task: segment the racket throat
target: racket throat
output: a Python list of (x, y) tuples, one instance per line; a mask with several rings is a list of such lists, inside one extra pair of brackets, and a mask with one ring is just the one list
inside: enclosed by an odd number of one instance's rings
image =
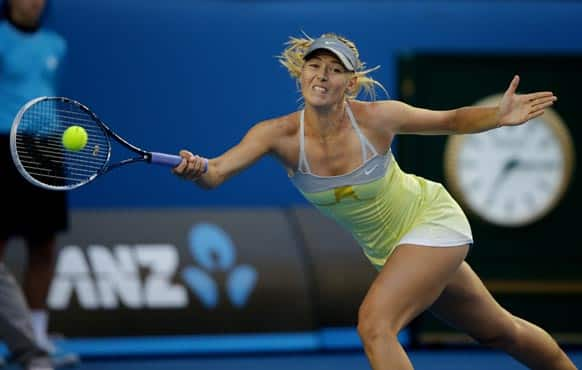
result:
[(118, 167), (128, 164), (142, 162), (148, 162), (148, 160), (147, 155), (144, 155), (140, 157), (129, 158), (118, 162), (110, 164), (107, 168), (107, 171), (111, 170)]

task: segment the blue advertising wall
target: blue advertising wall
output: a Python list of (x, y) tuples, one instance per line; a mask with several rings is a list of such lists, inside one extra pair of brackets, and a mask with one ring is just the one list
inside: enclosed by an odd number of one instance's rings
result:
[[(582, 51), (582, 2), (568, 1), (265, 1), (111, 0), (89, 1), (61, 0), (52, 3), (51, 23), (69, 40), (70, 51), (67, 72), (63, 82), (63, 94), (84, 102), (123, 136), (135, 143), (151, 150), (175, 153), (183, 147), (206, 156), (217, 155), (239, 140), (254, 123), (296, 110), (299, 105), (296, 86), (276, 59), (289, 36), (300, 36), (302, 30), (313, 36), (330, 31), (345, 35), (358, 43), (362, 58), (369, 66), (383, 66), (373, 75), (395, 95), (396, 81), (395, 57), (401, 53), (437, 50), (443, 52), (481, 53), (572, 54)], [(287, 180), (285, 171), (272, 159), (265, 159), (214, 192), (205, 192), (177, 179), (166, 168), (150, 168), (140, 165), (116, 171), (88, 186), (70, 193), (72, 206), (79, 208), (108, 207), (286, 206), (305, 203)]]

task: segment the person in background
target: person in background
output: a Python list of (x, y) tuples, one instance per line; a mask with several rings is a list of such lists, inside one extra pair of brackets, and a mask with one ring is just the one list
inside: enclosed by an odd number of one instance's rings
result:
[(30, 318), (30, 314), (21, 290), (16, 280), (8, 270), (4, 264), (0, 262), (0, 340), (5, 342), (13, 361), (21, 364), (25, 370), (51, 370), (55, 368), (71, 366), (76, 365), (79, 361), (77, 356), (73, 354), (52, 354), (45, 348), (38, 343), (33, 331)]
[(296, 187), (315, 207), (351, 232), (378, 273), (359, 309), (358, 331), (373, 370), (411, 370), (413, 366), (397, 338), (399, 332), (423, 311), (430, 310), (439, 318), (465, 332), (484, 345), (504, 351), (531, 369), (574, 370), (575, 366), (549, 334), (539, 327), (512, 314), (500, 306), (465, 260), (473, 240), (470, 225), (461, 208), (441, 184), (407, 173), (400, 169), (390, 149), (394, 137), (399, 134), (471, 134), (506, 126), (520, 125), (540, 115), (558, 99), (549, 91), (518, 94), (519, 76), (514, 76), (498, 105), (487, 107), (471, 106), (439, 111), (419, 108), (394, 100), (361, 101), (356, 98), (362, 87), (373, 95), (374, 86), (382, 86), (368, 75), (372, 69), (366, 69), (353, 42), (336, 34), (325, 34), (318, 38), (292, 38), (279, 59), (298, 82), (304, 103), (303, 109), (257, 123), (238, 144), (216, 158), (207, 159), (186, 150), (179, 152), (184, 159), (173, 171), (177, 175), (207, 189), (215, 188), (268, 154), (278, 159)]
[[(52, 355), (71, 363), (78, 361), (78, 356), (71, 354), (61, 354), (49, 339), (47, 332), (49, 319), (46, 303), (48, 292), (54, 274), (57, 233), (66, 230), (68, 226), (68, 212), (66, 194), (62, 192), (52, 192), (35, 187), (22, 178), (12, 162), (9, 144), (9, 136), (12, 122), (20, 107), (29, 100), (39, 96), (56, 94), (58, 78), (67, 49), (66, 41), (58, 34), (42, 27), (47, 0), (3, 0), (0, 21), (0, 171), (3, 181), (2, 198), (4, 221), (0, 223), (0, 258), (4, 256), (7, 243), (12, 237), (22, 237), (28, 246), (27, 261), (23, 279), (23, 290), (30, 312), (28, 319), (36, 345)], [(10, 321), (10, 315), (14, 315), (14, 320), (20, 320), (14, 327), (27, 330), (29, 326), (24, 324), (21, 310), (28, 309), (26, 305), (16, 304), (12, 306), (0, 305), (3, 317)], [(1, 287), (10, 291), (0, 291), (0, 295), (17, 296), (13, 285), (3, 281)], [(1, 280), (10, 279), (3, 266)], [(30, 347), (30, 336), (24, 334)]]

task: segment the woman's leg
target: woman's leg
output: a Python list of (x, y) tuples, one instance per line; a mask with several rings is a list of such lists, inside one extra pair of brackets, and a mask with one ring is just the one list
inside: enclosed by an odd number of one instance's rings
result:
[(527, 366), (532, 369), (546, 370), (576, 369), (576, 367), (547, 332), (528, 322), (512, 315), (498, 304), (475, 273), (467, 263), (463, 263), (453, 277), (431, 309), (434, 314), (455, 327), (467, 333), (479, 342), (490, 347), (505, 351)]
[(397, 339), (397, 333), (416, 316), (432, 304), (439, 296), (464, 259), (468, 250), (468, 246), (451, 247), (445, 248), (408, 245), (400, 245), (393, 253), (371, 286), (359, 310), (358, 325), (358, 332), (363, 342), (365, 351), (373, 370), (399, 370), (412, 369), (412, 365)]

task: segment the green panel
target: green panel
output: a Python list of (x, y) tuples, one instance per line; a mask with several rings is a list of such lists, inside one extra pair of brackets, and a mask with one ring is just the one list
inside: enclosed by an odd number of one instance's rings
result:
[[(560, 292), (553, 291), (552, 285), (529, 293), (515, 289), (509, 293), (493, 292), (503, 305), (513, 309), (523, 317), (533, 320), (552, 332), (559, 333), (582, 334), (582, 315), (575, 314), (582, 312), (582, 236), (577, 231), (578, 210), (582, 202), (582, 185), (576, 172), (565, 196), (556, 209), (539, 221), (527, 226), (510, 228), (494, 226), (469, 215), (474, 234), (475, 244), (468, 258), (469, 262), (484, 280), (568, 281)], [(518, 92), (550, 90), (560, 98), (553, 107), (566, 123), (574, 139), (577, 164), (582, 163), (580, 156), (582, 152), (576, 145), (582, 142), (582, 112), (579, 101), (579, 90), (582, 85), (582, 56), (438, 55), (421, 54), (402, 56), (399, 61), (400, 96), (403, 101), (419, 107), (443, 110), (470, 105), (487, 96), (504, 92), (514, 74), (520, 74), (521, 80)], [(398, 156), (401, 167), (407, 171), (445, 184), (443, 155), (447, 136), (401, 135), (398, 144)], [(425, 314), (416, 324), (421, 334), (442, 331), (444, 327)], [(569, 337), (563, 341), (577, 341)]]

